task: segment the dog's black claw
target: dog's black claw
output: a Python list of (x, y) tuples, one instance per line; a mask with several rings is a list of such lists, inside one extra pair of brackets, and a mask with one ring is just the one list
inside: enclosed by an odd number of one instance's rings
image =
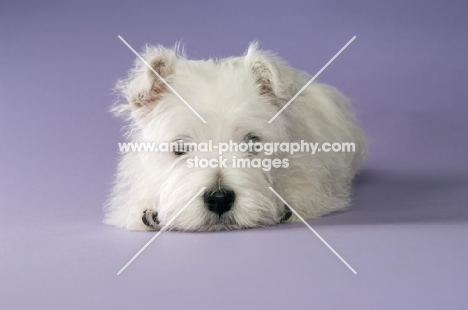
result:
[(145, 225), (150, 227), (151, 226), (149, 222), (146, 217), (146, 210), (143, 212), (142, 221)]
[(146, 226), (151, 227), (157, 227), (155, 226), (159, 224), (158, 216), (158, 213), (154, 211), (148, 210), (146, 210), (143, 212), (142, 221)]
[(158, 218), (158, 214), (159, 213), (155, 212), (152, 214), (152, 218), (155, 223), (158, 224), (160, 223)]
[(284, 208), (285, 206), (285, 214), (284, 212), (283, 217), (281, 221), (284, 222), (288, 220), (292, 215), (292, 212), (285, 204)]

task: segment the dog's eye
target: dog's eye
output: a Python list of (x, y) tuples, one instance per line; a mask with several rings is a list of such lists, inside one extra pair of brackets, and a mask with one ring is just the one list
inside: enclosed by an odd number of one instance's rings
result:
[(257, 135), (251, 134), (250, 133), (244, 137), (244, 142), (249, 143), (247, 142), (252, 141), (252, 143), (256, 143), (261, 141), (260, 137), (256, 136)]
[(255, 143), (259, 143), (261, 141), (260, 137), (257, 136), (253, 134), (249, 133), (244, 137), (244, 141), (243, 142), (248, 144), (250, 143), (254, 144), (253, 149), (251, 145), (249, 148), (249, 154), (253, 155), (257, 155), (257, 151), (255, 149)]
[(173, 153), (177, 156), (181, 156), (184, 155), (188, 152), (190, 151), (189, 146), (188, 144), (184, 143), (184, 141), (180, 139), (175, 141), (174, 140), (172, 149)]

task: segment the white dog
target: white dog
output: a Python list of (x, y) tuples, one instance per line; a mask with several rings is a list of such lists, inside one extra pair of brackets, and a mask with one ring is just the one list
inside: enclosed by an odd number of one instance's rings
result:
[[(346, 98), (334, 88), (313, 82), (272, 122), (267, 122), (311, 79), (307, 75), (291, 68), (271, 52), (259, 50), (254, 42), (243, 56), (222, 59), (190, 60), (177, 48), (169, 49), (159, 46), (148, 46), (142, 55), (160, 76), (207, 121), (203, 123), (139, 58), (127, 77), (117, 83), (117, 89), (125, 100), (116, 103), (112, 112), (127, 119), (126, 137), (129, 142), (184, 143), (191, 142), (200, 143), (212, 140), (213, 144), (231, 141), (240, 143), (250, 140), (257, 142), (295, 142), (304, 141), (321, 143), (350, 142), (355, 144), (355, 152), (300, 152), (293, 154), (278, 151), (274, 156), (287, 160), (289, 166), (268, 170), (256, 168), (222, 167), (214, 168), (188, 167), (186, 159), (201, 158), (218, 158), (218, 151), (206, 152), (130, 152), (122, 154), (113, 191), (106, 207), (104, 223), (131, 230), (161, 229), (202, 189), (206, 187), (167, 228), (173, 230), (198, 231), (247, 228), (272, 225), (285, 221), (299, 220), (269, 188), (273, 188), (293, 208), (304, 218), (313, 218), (345, 208), (349, 204), (352, 180), (364, 156), (365, 138), (349, 110)], [(265, 154), (235, 150), (223, 154), (230, 164), (235, 159), (268, 158)]]

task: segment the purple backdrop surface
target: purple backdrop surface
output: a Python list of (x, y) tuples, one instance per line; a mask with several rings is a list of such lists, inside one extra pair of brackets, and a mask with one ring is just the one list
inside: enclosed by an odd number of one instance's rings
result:
[[(0, 309), (117, 309), (121, 308), (206, 309), (468, 309), (466, 289), (468, 250), (468, 166), (467, 153), (468, 3), (464, 1), (288, 1), (177, 2), (138, 1), (100, 2), (3, 1), (0, 5), (0, 142)], [(116, 38), (120, 34), (136, 48), (150, 42), (171, 45), (178, 40), (185, 42), (188, 55), (194, 58), (218, 57), (241, 54), (252, 39), (259, 39), (263, 47), (275, 51), (294, 66), (314, 74), (355, 34), (358, 39), (318, 78), (336, 86), (352, 99), (357, 115), (373, 142), (350, 210), (309, 222), (359, 273), (354, 275), (301, 223), (241, 231), (210, 233), (163, 233), (120, 277), (115, 274), (154, 234), (132, 233), (101, 225), (102, 205), (108, 192), (116, 162), (121, 122), (108, 114), (113, 83), (128, 70), (135, 56)]]

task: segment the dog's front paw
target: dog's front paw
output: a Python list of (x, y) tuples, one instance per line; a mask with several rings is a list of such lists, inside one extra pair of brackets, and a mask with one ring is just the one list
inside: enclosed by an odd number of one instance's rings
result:
[(142, 221), (145, 225), (151, 228), (154, 228), (159, 229), (159, 224), (158, 213), (155, 211), (147, 209), (143, 212)]

